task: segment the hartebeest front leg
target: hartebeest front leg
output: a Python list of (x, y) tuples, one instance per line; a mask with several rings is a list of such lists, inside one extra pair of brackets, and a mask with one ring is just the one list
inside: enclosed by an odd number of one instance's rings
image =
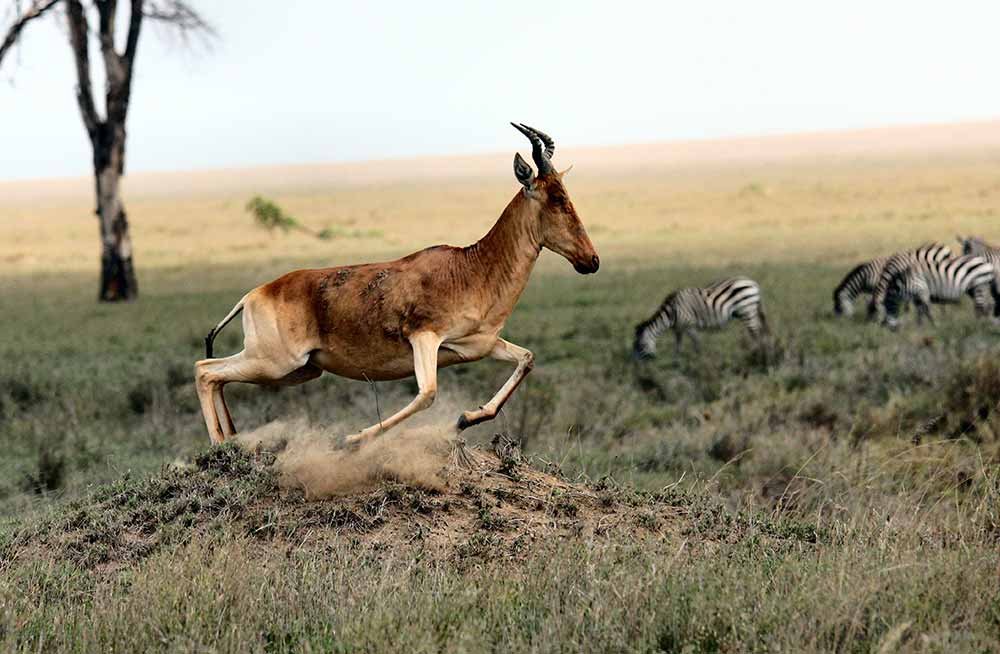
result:
[(388, 418), (357, 433), (346, 437), (345, 442), (351, 445), (358, 445), (390, 429), (412, 415), (428, 408), (433, 404), (437, 389), (437, 370), (438, 350), (443, 339), (431, 332), (423, 332), (413, 335), (410, 339), (414, 360), (414, 371), (419, 391), (416, 397), (404, 408)]
[(459, 431), (479, 423), (493, 419), (513, 392), (534, 366), (534, 355), (527, 349), (499, 338), (488, 356), (492, 358), (503, 361), (516, 362), (517, 366), (510, 377), (489, 402), (475, 411), (467, 411), (460, 417), (457, 426)]

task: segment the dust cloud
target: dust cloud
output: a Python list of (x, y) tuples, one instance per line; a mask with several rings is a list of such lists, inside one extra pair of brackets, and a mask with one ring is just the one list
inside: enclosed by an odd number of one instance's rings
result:
[(278, 473), (280, 486), (304, 490), (308, 499), (319, 499), (362, 492), (375, 488), (384, 480), (392, 480), (428, 490), (443, 491), (446, 485), (442, 472), (449, 462), (458, 440), (454, 420), (440, 419), (430, 423), (410, 426), (406, 423), (355, 449), (345, 449), (339, 436), (351, 431), (343, 425), (310, 426), (305, 420), (277, 421), (237, 436), (237, 442), (252, 451), (267, 451), (275, 454), (274, 468)]

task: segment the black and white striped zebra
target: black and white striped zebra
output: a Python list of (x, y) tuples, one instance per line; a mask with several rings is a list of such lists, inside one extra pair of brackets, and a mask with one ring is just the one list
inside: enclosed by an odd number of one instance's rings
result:
[(964, 255), (974, 255), (983, 257), (997, 268), (1000, 271), (1000, 247), (995, 246), (990, 244), (983, 239), (975, 236), (965, 237), (959, 236), (957, 237), (962, 246)]
[(997, 298), (996, 268), (985, 258), (973, 255), (964, 255), (939, 261), (924, 261), (916, 263), (894, 275), (890, 281), (885, 303), (886, 313), (884, 323), (892, 329), (898, 328), (900, 307), (911, 299), (917, 307), (918, 324), (925, 317), (933, 324), (930, 308), (930, 303), (957, 303), (965, 293), (973, 298), (976, 315), (986, 316), (988, 303), (987, 294), (991, 292)]
[(716, 282), (704, 288), (683, 288), (669, 294), (655, 313), (636, 327), (633, 354), (635, 358), (650, 358), (655, 355), (657, 338), (667, 329), (673, 329), (675, 338), (675, 352), (679, 353), (683, 337), (686, 333), (692, 341), (696, 351), (700, 350), (696, 331), (702, 329), (719, 329), (734, 318), (741, 320), (752, 337), (759, 340), (768, 330), (766, 319), (761, 303), (761, 292), (758, 283), (745, 277), (735, 277)]
[(914, 249), (897, 253), (888, 258), (884, 265), (878, 282), (870, 300), (868, 315), (870, 319), (879, 319), (885, 322), (886, 312), (886, 300), (890, 285), (894, 279), (907, 269), (917, 264), (933, 264), (952, 257), (952, 251), (948, 246), (940, 243), (926, 243)]
[(859, 295), (870, 295), (874, 293), (886, 263), (892, 257), (884, 256), (860, 264), (851, 270), (834, 290), (833, 295), (834, 309), (835, 315), (853, 316), (853, 303)]
[[(998, 284), (1000, 284), (1000, 247), (992, 245), (983, 239), (975, 236), (964, 237), (958, 236), (958, 240), (962, 244), (963, 254), (980, 256), (990, 262), (994, 267), (998, 276)], [(998, 297), (998, 293), (994, 292), (994, 305), (993, 314), (995, 319), (1000, 320), (1000, 297)], [(991, 287), (992, 291), (996, 287)]]

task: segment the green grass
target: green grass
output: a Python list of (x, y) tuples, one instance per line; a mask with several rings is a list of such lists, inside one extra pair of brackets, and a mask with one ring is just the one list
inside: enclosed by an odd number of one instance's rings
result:
[[(207, 438), (191, 383), (192, 363), (202, 355), (202, 338), (247, 288), (289, 265), (278, 260), (257, 271), (226, 268), (148, 271), (140, 302), (121, 306), (95, 305), (90, 281), (53, 277), (15, 280), (0, 296), (0, 447), (0, 643), (9, 651), (442, 651), (880, 651), (989, 652), (1000, 632), (1000, 595), (996, 581), (1000, 543), (1000, 366), (996, 362), (997, 331), (973, 318), (969, 304), (938, 311), (937, 328), (907, 326), (896, 335), (859, 321), (832, 319), (830, 292), (844, 270), (792, 263), (734, 268), (607, 265), (592, 278), (566, 274), (564, 262), (544, 262), (506, 328), (505, 337), (536, 352), (536, 369), (495, 422), (478, 428), (472, 439), (483, 443), (501, 429), (518, 438), (534, 461), (622, 496), (653, 491), (677, 513), (642, 512), (643, 538), (627, 525), (601, 536), (542, 539), (514, 556), (496, 535), (512, 526), (485, 508), (477, 534), (446, 558), (427, 556), (416, 541), (394, 547), (335, 532), (318, 543), (253, 534), (241, 510), (276, 493), (271, 479), (252, 466), (212, 476)], [(737, 327), (702, 338), (702, 353), (673, 358), (669, 335), (662, 340), (660, 358), (637, 366), (629, 360), (633, 325), (650, 314), (671, 287), (700, 284), (737, 271), (759, 280), (777, 343), (766, 366)], [(233, 386), (227, 394), (241, 429), (304, 415), (312, 424), (362, 427), (376, 420), (373, 390), (366, 384), (326, 377), (303, 386), (279, 391)], [(488, 399), (510, 372), (504, 365), (484, 362), (442, 371), (437, 412), (451, 417)], [(381, 409), (401, 406), (415, 390), (412, 381), (377, 384)], [(149, 534), (156, 547), (137, 551), (113, 537), (132, 528)], [(238, 323), (215, 341), (219, 353), (239, 348)], [(202, 477), (163, 467), (177, 459), (201, 461)]]

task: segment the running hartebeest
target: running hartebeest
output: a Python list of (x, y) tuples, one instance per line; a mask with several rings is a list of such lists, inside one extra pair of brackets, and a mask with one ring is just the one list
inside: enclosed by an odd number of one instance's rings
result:
[[(391, 380), (416, 375), (419, 394), (396, 414), (344, 439), (356, 445), (387, 430), (433, 403), (437, 390), (437, 368), (490, 357), (517, 364), (513, 373), (491, 400), (477, 410), (465, 412), (458, 420), (458, 430), (492, 419), (533, 366), (533, 353), (498, 336), (524, 289), (543, 246), (563, 255), (580, 274), (596, 273), (600, 260), (569, 198), (559, 173), (551, 165), (555, 142), (545, 134), (523, 124), (513, 125), (529, 139), (538, 176), (518, 153), (514, 158), (514, 174), (522, 186), (488, 234), (469, 247), (435, 246), (391, 262), (294, 271), (249, 292), (206, 337), (206, 358), (195, 363), (196, 386), (211, 441), (220, 443), (236, 431), (222, 391), (229, 381), (288, 386), (312, 380), (325, 371), (357, 380)], [(226, 358), (211, 358), (214, 335), (243, 310), (244, 351)]]

